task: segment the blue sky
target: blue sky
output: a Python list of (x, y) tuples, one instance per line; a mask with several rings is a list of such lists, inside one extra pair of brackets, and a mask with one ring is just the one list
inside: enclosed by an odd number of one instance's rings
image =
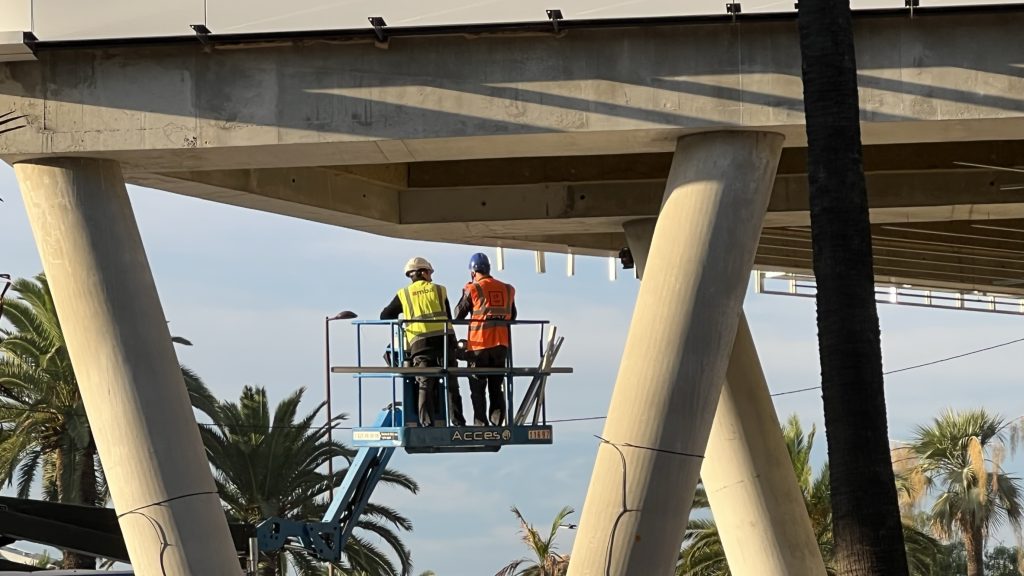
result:
[[(396, 240), (140, 188), (129, 189), (172, 333), (189, 338), (195, 346), (178, 350), (182, 362), (197, 370), (220, 398), (235, 398), (244, 384), (265, 385), (275, 401), (297, 387), (306, 386), (308, 408), (323, 399), (323, 317), (343, 309), (352, 309), (365, 318), (375, 317), (404, 281), (400, 268), (409, 257), (420, 254), (434, 262), (437, 280), (455, 294), (466, 279), (466, 266), (472, 247)], [(423, 489), (416, 497), (383, 490), (378, 497), (412, 518), (416, 531), (407, 537), (418, 570), (433, 569), (443, 576), (490, 574), (524, 553), (509, 506), (516, 505), (534, 522), (546, 525), (562, 505), (582, 508), (602, 421), (557, 424), (553, 447), (511, 447), (492, 455), (397, 455), (391, 463), (416, 477)], [(548, 255), (548, 274), (534, 273), (532, 252), (510, 252), (501, 278), (515, 285), (521, 318), (552, 320), (567, 339), (558, 363), (575, 367), (575, 375), (555, 377), (549, 382), (548, 418), (598, 417), (606, 412), (638, 284), (629, 273), (610, 283), (605, 259), (578, 258), (575, 277), (566, 277), (563, 255)], [(888, 377), (886, 386), (891, 438), (902, 439), (944, 408), (986, 407), (1012, 418), (1024, 414), (1018, 372), (1022, 344)], [(901, 368), (1024, 336), (1024, 319), (1015, 316), (934, 310), (880, 305), (885, 369)], [(773, 392), (819, 384), (814, 299), (760, 295), (749, 292), (745, 308)], [(0, 271), (17, 276), (34, 275), (41, 267), (12, 170), (0, 165)], [(794, 413), (822, 428), (820, 397), (816, 391), (777, 398), (780, 419)], [(349, 364), (354, 359), (354, 330), (336, 322), (332, 332), (333, 364)], [(335, 411), (355, 411), (355, 383), (340, 375), (334, 379)], [(388, 339), (382, 334), (366, 338), (364, 352), (376, 358)], [(536, 358), (532, 341), (517, 339), (517, 356), (524, 364)], [(390, 394), (381, 389), (365, 405), (370, 417)], [(571, 551), (573, 531), (562, 530), (559, 541), (562, 551)], [(816, 461), (824, 458), (824, 435), (819, 435)], [(1012, 461), (1007, 468), (1017, 473), (1020, 463)]]

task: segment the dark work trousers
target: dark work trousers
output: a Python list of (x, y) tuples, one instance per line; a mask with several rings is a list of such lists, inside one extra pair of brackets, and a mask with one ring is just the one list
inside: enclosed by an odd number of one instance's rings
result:
[[(470, 376), (469, 378), (474, 415), (474, 424), (478, 426), (492, 425), (497, 426), (502, 426), (506, 411), (504, 394), (502, 388), (505, 377), (501, 374), (489, 375)], [(467, 362), (469, 367), (506, 368), (508, 350), (504, 345), (486, 349), (467, 352)], [(490, 401), (490, 411), (487, 410), (487, 395)]]
[[(442, 397), (439, 391), (441, 379), (433, 376), (417, 376), (416, 380), (418, 387), (418, 408), (419, 422), (421, 426), (432, 426), (436, 420), (442, 419), (443, 414), (438, 403)], [(449, 414), (451, 423), (456, 426), (465, 426), (465, 421), (462, 408), (462, 402), (457, 377), (448, 377), (448, 384)], [(444, 359), (442, 350), (432, 347), (413, 352), (412, 361), (413, 367), (437, 367), (441, 365)], [(457, 365), (453, 350), (449, 350), (448, 366), (453, 367)]]
[[(457, 426), (466, 426), (466, 421), (463, 409), (463, 405), (457, 376), (449, 376), (447, 380), (449, 407), (449, 418), (452, 425)], [(456, 358), (456, 352), (455, 341), (451, 340), (448, 353), (448, 368), (458, 367), (458, 362)]]

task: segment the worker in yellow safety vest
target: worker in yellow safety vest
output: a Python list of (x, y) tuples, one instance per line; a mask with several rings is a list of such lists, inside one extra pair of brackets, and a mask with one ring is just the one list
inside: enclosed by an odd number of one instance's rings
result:
[[(469, 316), (471, 321), (468, 330), (466, 357), (469, 367), (506, 369), (510, 342), (510, 322), (517, 318), (514, 287), (492, 277), (489, 259), (482, 253), (476, 253), (471, 258), (469, 267), (472, 280), (464, 286), (462, 295), (455, 309), (455, 320), (461, 320)], [(469, 376), (475, 426), (503, 426), (506, 414), (506, 405), (503, 387), (505, 376), (501, 374)], [(488, 395), (490, 402), (490, 411), (487, 406)]]
[[(407, 322), (403, 324), (405, 335), (406, 358), (411, 359), (412, 367), (440, 367), (444, 361), (445, 350), (448, 346), (448, 367), (456, 366), (454, 339), (454, 332), (450, 321), (452, 316), (445, 286), (432, 282), (433, 267), (424, 257), (414, 257), (406, 263), (404, 271), (411, 283), (399, 290), (380, 316), (382, 320), (398, 319), (400, 313)], [(418, 394), (418, 414), (420, 426), (433, 426), (440, 379), (432, 376), (417, 376)], [(457, 378), (449, 376), (447, 385), (452, 423), (457, 426), (465, 425)]]

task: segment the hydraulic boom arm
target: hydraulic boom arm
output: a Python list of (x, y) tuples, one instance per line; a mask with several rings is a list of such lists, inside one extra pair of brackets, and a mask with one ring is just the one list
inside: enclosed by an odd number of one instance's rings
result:
[[(285, 546), (290, 539), (322, 561), (334, 562), (339, 561), (345, 545), (366, 506), (394, 451), (395, 447), (362, 447), (358, 451), (350, 466), (335, 498), (321, 521), (299, 521), (273, 517), (264, 521), (257, 526), (257, 537), (260, 551), (275, 551)], [(375, 427), (392, 427), (394, 422), (403, 422), (400, 407), (388, 407), (381, 411), (373, 425)]]

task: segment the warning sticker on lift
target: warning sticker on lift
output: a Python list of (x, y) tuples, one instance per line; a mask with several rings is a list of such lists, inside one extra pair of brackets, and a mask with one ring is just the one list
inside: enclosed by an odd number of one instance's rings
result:
[(541, 429), (537, 430), (528, 430), (528, 440), (550, 440), (552, 436), (551, 430), (545, 429)]
[(353, 431), (353, 441), (396, 441), (400, 440), (398, 432), (392, 431)]

